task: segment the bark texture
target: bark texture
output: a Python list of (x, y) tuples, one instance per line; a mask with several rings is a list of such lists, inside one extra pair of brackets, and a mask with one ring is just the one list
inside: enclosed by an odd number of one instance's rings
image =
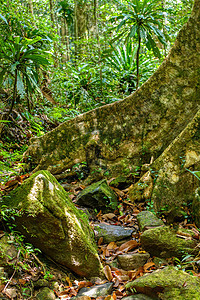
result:
[(83, 161), (87, 161), (89, 167), (93, 169), (98, 167), (108, 172), (110, 176), (116, 175), (120, 173), (128, 173), (133, 170), (142, 163), (149, 163), (151, 155), (156, 159), (184, 129), (194, 117), (200, 107), (200, 0), (195, 0), (193, 11), (189, 20), (180, 31), (175, 43), (166, 59), (148, 81), (144, 84), (133, 94), (121, 101), (116, 102), (88, 112), (64, 123), (52, 131), (37, 139), (33, 139), (24, 157), (25, 162), (32, 158), (28, 168), (35, 168), (35, 171), (41, 169), (47, 169), (53, 174), (57, 174), (63, 172), (71, 167), (75, 164)]

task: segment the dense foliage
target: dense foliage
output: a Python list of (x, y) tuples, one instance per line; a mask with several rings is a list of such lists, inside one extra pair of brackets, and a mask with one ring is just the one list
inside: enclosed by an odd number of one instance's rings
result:
[(186, 21), (190, 13), (192, 2), (191, 0), (162, 1), (158, 0), (130, 0), (91, 1), (79, 0), (70, 1), (44, 0), (14, 1), (1, 1), (0, 28), (0, 93), (1, 101), (0, 108), (5, 114), (0, 118), (5, 120), (15, 105), (20, 105), (33, 114), (33, 108), (38, 109), (48, 115), (51, 120), (63, 121), (80, 113), (120, 99), (137, 89), (154, 71), (165, 57), (180, 28)]

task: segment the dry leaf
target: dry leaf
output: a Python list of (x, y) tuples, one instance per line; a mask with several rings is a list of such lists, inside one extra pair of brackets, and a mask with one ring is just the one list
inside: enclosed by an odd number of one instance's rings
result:
[(136, 279), (135, 278), (136, 276), (135, 275), (136, 271), (130, 270), (132, 271), (128, 271), (128, 275), (130, 280)]
[(116, 215), (112, 213), (109, 213), (102, 215), (102, 218), (108, 219), (112, 219), (116, 217)]
[(118, 249), (118, 247), (115, 242), (110, 242), (107, 247), (108, 250), (115, 250), (117, 247)]
[(72, 287), (72, 282), (71, 282), (69, 277), (66, 277), (65, 279), (68, 284), (69, 287)]
[(26, 282), (26, 280), (24, 279), (20, 279), (18, 280), (19, 284), (24, 285)]
[(106, 300), (114, 300), (112, 296), (110, 295), (105, 298), (103, 299)]
[(103, 237), (100, 237), (98, 241), (98, 245), (100, 246), (103, 242)]
[(106, 277), (108, 280), (108, 281), (112, 281), (113, 277), (111, 270), (111, 269), (107, 264), (104, 268), (104, 272)]
[(112, 294), (113, 300), (117, 300), (117, 297), (115, 292), (113, 292), (113, 296)]
[(113, 287), (116, 288), (119, 286), (119, 282), (120, 283), (118, 278), (116, 277), (114, 278), (113, 279), (114, 284)]
[[(123, 296), (123, 293), (121, 292), (123, 291), (118, 290), (115, 292), (117, 297), (118, 295), (119, 297)], [(123, 290), (125, 288), (121, 289)], [(121, 288), (122, 288), (122, 287), (121, 286)]]
[(127, 252), (137, 247), (138, 245), (137, 241), (135, 240), (131, 240), (127, 242), (126, 242), (120, 246), (118, 250), (117, 249), (117, 253), (120, 252)]
[(155, 267), (155, 263), (151, 262), (147, 262), (143, 267), (144, 268), (144, 272), (149, 272), (149, 270), (151, 267)]
[(84, 287), (89, 287), (93, 285), (92, 282), (86, 281), (82, 281), (78, 283), (79, 290), (80, 289)]

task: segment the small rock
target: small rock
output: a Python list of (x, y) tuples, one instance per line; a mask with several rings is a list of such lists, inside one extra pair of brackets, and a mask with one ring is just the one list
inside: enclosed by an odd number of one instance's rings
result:
[(17, 293), (18, 295), (17, 290), (16, 288), (7, 288), (5, 292), (6, 296), (10, 299), (15, 299), (13, 298), (17, 297)]
[(36, 297), (37, 300), (55, 300), (56, 298), (54, 292), (47, 287), (43, 287), (45, 288), (42, 288), (39, 292)]
[(139, 225), (140, 231), (144, 231), (151, 228), (162, 226), (164, 226), (164, 225), (163, 221), (156, 217), (156, 215), (149, 211), (141, 211), (137, 216), (137, 220)]
[(119, 268), (119, 264), (117, 259), (115, 259), (113, 260), (109, 262), (108, 261), (109, 266), (113, 268), (114, 267), (115, 268)]
[(130, 178), (131, 177), (128, 177), (120, 175), (121, 176), (119, 176), (111, 181), (110, 184), (110, 186), (121, 189), (125, 189), (131, 185), (132, 181)]
[(150, 274), (141, 277), (133, 281), (126, 284), (126, 289), (129, 290), (135, 289), (139, 293), (144, 293), (149, 295), (147, 296), (156, 297), (159, 293), (159, 299), (171, 300), (173, 299), (184, 300), (188, 299), (189, 300), (200, 300), (200, 292), (199, 288), (200, 284), (200, 279), (194, 276), (192, 276), (185, 272), (180, 270), (178, 270), (171, 266), (170, 266), (161, 270), (157, 270)]
[[(3, 267), (7, 270), (12, 268), (9, 265), (9, 261), (12, 261), (13, 264), (14, 260), (17, 256), (17, 249), (12, 242), (13, 241), (13, 237), (11, 235), (9, 236), (4, 235), (0, 240), (0, 267)], [(12, 273), (12, 270), (11, 271)]]
[(73, 299), (76, 300), (74, 299), (79, 300), (91, 300), (91, 297), (87, 296), (78, 296), (70, 298), (73, 300)]
[(118, 255), (117, 258), (120, 265), (123, 270), (132, 270), (137, 269), (145, 264), (150, 256), (150, 254), (148, 253), (141, 254), (139, 253), (130, 253), (126, 254)]
[(141, 234), (141, 242), (142, 248), (149, 252), (152, 256), (156, 256), (164, 258), (175, 256), (176, 257), (181, 257), (185, 254), (194, 254), (199, 251), (198, 250), (193, 248), (195, 248), (197, 244), (197, 242), (196, 241), (188, 239), (183, 239), (176, 236), (176, 232), (171, 229), (167, 226), (163, 226), (165, 227), (158, 227), (147, 230)]
[(96, 239), (98, 239), (101, 237), (103, 237), (103, 241), (104, 243), (108, 243), (114, 241), (119, 241), (127, 238), (131, 236), (134, 231), (134, 229), (127, 228), (127, 229), (121, 226), (114, 225), (110, 225), (105, 223), (101, 223), (99, 224), (95, 224), (94, 227), (95, 231)]
[(117, 208), (117, 197), (113, 191), (108, 185), (105, 179), (102, 180), (97, 182), (87, 187), (82, 191), (78, 194), (76, 202), (78, 205), (86, 207), (100, 209), (105, 212), (107, 211), (111, 211)]
[(164, 264), (165, 265), (169, 264), (166, 262), (168, 261), (164, 259), (159, 257), (154, 257), (153, 261), (156, 267), (158, 268), (162, 265)]
[(87, 296), (95, 298), (101, 296), (106, 296), (111, 294), (112, 293), (112, 289), (113, 283), (104, 283), (106, 284), (97, 285), (92, 287), (86, 288), (88, 287), (84, 288), (80, 289), (80, 290), (77, 295), (78, 297), (81, 296)]
[(126, 296), (128, 297), (123, 297), (122, 300), (151, 300), (156, 299), (143, 294), (134, 294), (136, 295)]
[(35, 283), (34, 281), (34, 286), (35, 288), (48, 287), (49, 285), (48, 281), (44, 279), (41, 279), (37, 280)]

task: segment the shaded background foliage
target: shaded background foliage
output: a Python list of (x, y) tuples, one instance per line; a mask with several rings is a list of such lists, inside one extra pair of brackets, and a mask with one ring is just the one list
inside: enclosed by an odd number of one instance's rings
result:
[(44, 113), (53, 121), (61, 122), (78, 114), (102, 105), (121, 99), (137, 89), (143, 83), (148, 79), (165, 57), (179, 30), (189, 16), (192, 4), (192, 0), (158, 0), (154, 1), (150, 0), (131, 1), (123, 0), (113, 0), (107, 1), (101, 0), (65, 0), (61, 1), (53, 0), (25, 0), (5, 1), (1, 0), (0, 5), (1, 10), (0, 19), (0, 79), (1, 83), (0, 92), (1, 101), (0, 106), (2, 120), (10, 113), (15, 105), (19, 105), (33, 114)]

